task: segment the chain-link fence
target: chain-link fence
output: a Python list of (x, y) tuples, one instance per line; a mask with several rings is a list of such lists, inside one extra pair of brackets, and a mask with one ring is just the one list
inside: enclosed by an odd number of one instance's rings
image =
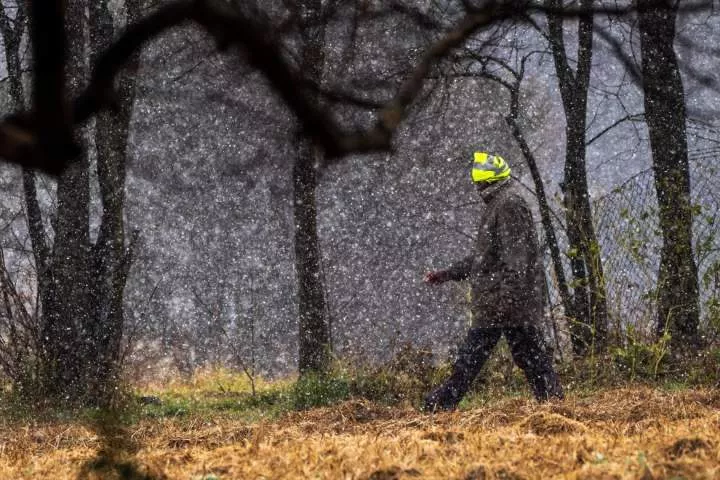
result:
[[(607, 194), (592, 203), (595, 226), (602, 257), (610, 326), (616, 332), (623, 332), (629, 325), (646, 333), (653, 332), (656, 311), (655, 292), (662, 240), (658, 219), (657, 199), (652, 168), (630, 178)], [(720, 214), (720, 173), (717, 162), (720, 157), (720, 131), (712, 126), (689, 123), (689, 135), (692, 146), (690, 152), (691, 195), (694, 217), (693, 240), (699, 278), (701, 307), (701, 325), (713, 324), (717, 328), (717, 319), (720, 315), (720, 238), (716, 235)], [(553, 306), (559, 304), (558, 294), (551, 281), (550, 295)]]

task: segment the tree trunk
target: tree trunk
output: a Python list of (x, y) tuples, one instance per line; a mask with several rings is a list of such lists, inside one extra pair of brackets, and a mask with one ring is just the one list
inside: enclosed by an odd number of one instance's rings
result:
[[(124, 319), (122, 304), (124, 288), (131, 259), (130, 249), (126, 247), (123, 220), (126, 150), (139, 59), (136, 55), (128, 65), (118, 82), (120, 101), (119, 109), (113, 113), (104, 113), (98, 116), (94, 132), (97, 151), (97, 169), (102, 205), (102, 216), (97, 241), (91, 244), (89, 230), (90, 220), (89, 157), (85, 152), (79, 161), (71, 165), (58, 181), (54, 243), (50, 254), (39, 240), (45, 237), (37, 203), (33, 175), (25, 175), (25, 191), (31, 235), (36, 259), (43, 257), (43, 247), (48, 258), (38, 269), (41, 306), (40, 393), (51, 400), (60, 400), (69, 405), (104, 405), (111, 400), (117, 385), (118, 364)], [(108, 8), (108, 0), (87, 3), (83, 0), (74, 0), (67, 3), (68, 60), (69, 92), (75, 91), (86, 74), (86, 59), (93, 61), (114, 36), (113, 21)], [(129, 20), (138, 13), (137, 0), (126, 3)], [(90, 34), (89, 51), (86, 45), (86, 28)], [(90, 12), (88, 24), (85, 13), (87, 6)]]
[(560, 249), (552, 220), (550, 207), (548, 203), (543, 181), (534, 156), (530, 147), (527, 142), (518, 122), (520, 104), (519, 95), (519, 82), (516, 88), (510, 90), (511, 100), (510, 114), (506, 118), (506, 122), (510, 127), (514, 137), (518, 143), (531, 173), (535, 187), (536, 197), (538, 202), (541, 221), (550, 253), (561, 302), (566, 312), (573, 310), (572, 299), (569, 290), (562, 261)]
[[(27, 25), (27, 19), (25, 9), (25, 3), (21, 2), (17, 4), (15, 22), (0, 21), (0, 29), (3, 39), (9, 86), (10, 106), (12, 111), (19, 111), (25, 109), (27, 104), (25, 87), (23, 83), (21, 54), (20, 50), (22, 37)], [(42, 222), (41, 210), (37, 198), (34, 172), (24, 169), (22, 174), (24, 196), (32, 248), (36, 267), (40, 278), (43, 274), (48, 258), (48, 251), (45, 232)], [(1, 2), (0, 6), (3, 10), (0, 18), (8, 18)], [(40, 292), (44, 291), (43, 287), (39, 286)]]
[(317, 173), (314, 166), (313, 146), (306, 140), (301, 140), (298, 145), (299, 150), (293, 172), (294, 184), (295, 246), (299, 310), (299, 369), (302, 374), (312, 371), (323, 372), (328, 368), (330, 359), (329, 330), (326, 314), (325, 291), (321, 266), (321, 256), (317, 232), (315, 191), (317, 187)]
[[(309, 372), (325, 372), (329, 366), (331, 350), (329, 324), (326, 305), (324, 278), (322, 271), (320, 246), (317, 231), (317, 218), (316, 191), (318, 183), (318, 175), (316, 167), (321, 153), (309, 139), (300, 136), (298, 140), (297, 155), (293, 170), (296, 268), (298, 287), (299, 329), (299, 369), (302, 374)], [(319, 84), (321, 82), (324, 63), (325, 26), (320, 22), (321, 8), (321, 0), (306, 0), (302, 6), (305, 12), (305, 24), (302, 33), (303, 42), (301, 71), (305, 72), (308, 79)]]
[[(119, 109), (112, 113), (106, 112), (99, 115), (96, 122), (95, 141), (97, 152), (97, 171), (103, 210), (99, 233), (91, 254), (93, 282), (93, 287), (89, 293), (94, 298), (92, 315), (93, 321), (88, 325), (91, 341), (91, 350), (88, 357), (92, 359), (95, 371), (93, 377), (97, 385), (95, 390), (108, 397), (116, 385), (124, 323), (123, 294), (131, 261), (133, 240), (126, 248), (123, 216), (124, 210), (128, 135), (135, 95), (136, 78), (139, 67), (139, 56), (135, 54), (118, 80)], [(91, 7), (91, 58), (95, 58), (109, 45), (113, 35), (113, 20), (108, 7), (108, 0), (94, 1)], [(132, 21), (139, 11), (138, 0), (126, 1), (128, 21)]]
[[(77, 161), (71, 164), (58, 180), (57, 191), (57, 210), (54, 225), (54, 244), (45, 274), (47, 280), (39, 282), (48, 286), (41, 294), (42, 309), (41, 324), (41, 349), (39, 353), (41, 364), (41, 375), (40, 384), (43, 394), (52, 399), (66, 398), (74, 401), (77, 392), (84, 390), (87, 379), (83, 371), (88, 344), (88, 339), (84, 327), (88, 322), (91, 307), (86, 294), (89, 284), (89, 166), (88, 157), (84, 152)], [(86, 76), (84, 34), (86, 20), (84, 0), (68, 0), (65, 13), (68, 50), (67, 55), (68, 95), (74, 95)]]
[(645, 112), (649, 133), (659, 211), (659, 222), (663, 239), (657, 289), (657, 331), (660, 336), (670, 333), (674, 352), (679, 352), (698, 345), (699, 301), (699, 291), (696, 265), (692, 249), (692, 212), (686, 132), (686, 112), (683, 86), (673, 45), (675, 34), (676, 10), (672, 3), (660, 6), (650, 0), (638, 0), (638, 6), (643, 8), (639, 15)]
[[(598, 243), (592, 220), (587, 181), (585, 160), (586, 152), (585, 136), (586, 132), (587, 96), (591, 68), (593, 17), (589, 15), (580, 17), (578, 29), (578, 66), (574, 73), (570, 67), (564, 44), (562, 17), (555, 15), (548, 15), (551, 45), (566, 117), (566, 154), (564, 187), (569, 253), (572, 273), (573, 299), (572, 311), (568, 312), (571, 322), (571, 336), (574, 353), (584, 355), (592, 351), (601, 351), (606, 348), (608, 331), (607, 308), (602, 266)], [(546, 4), (554, 9), (561, 6), (560, 0), (547, 0)], [(591, 7), (591, 0), (583, 0), (580, 8)]]

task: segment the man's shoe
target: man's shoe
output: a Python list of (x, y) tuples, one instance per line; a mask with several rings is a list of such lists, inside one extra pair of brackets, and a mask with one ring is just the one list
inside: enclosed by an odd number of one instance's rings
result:
[(564, 393), (558, 376), (553, 371), (535, 378), (532, 385), (536, 399), (540, 402), (544, 402), (550, 400), (560, 400), (564, 399)]
[(441, 411), (448, 411), (455, 410), (461, 399), (457, 390), (451, 383), (445, 383), (426, 396), (424, 404), (423, 411), (430, 413)]

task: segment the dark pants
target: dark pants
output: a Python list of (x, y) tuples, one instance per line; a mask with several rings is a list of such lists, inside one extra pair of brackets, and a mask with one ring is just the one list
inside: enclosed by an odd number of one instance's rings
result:
[(544, 349), (541, 333), (535, 326), (526, 326), (515, 328), (474, 328), (470, 329), (464, 342), (460, 348), (451, 376), (445, 383), (425, 398), (425, 410), (452, 409), (456, 407), (489, 357), (503, 334), (505, 335), (511, 351), (514, 362), (523, 370), (537, 400), (544, 401), (552, 397), (563, 398), (563, 393), (559, 378), (553, 368), (551, 355)]

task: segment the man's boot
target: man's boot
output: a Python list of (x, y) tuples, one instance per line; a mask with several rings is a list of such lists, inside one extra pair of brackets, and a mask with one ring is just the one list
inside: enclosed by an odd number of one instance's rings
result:
[(564, 399), (564, 394), (559, 377), (553, 370), (542, 373), (533, 375), (529, 380), (535, 397), (540, 403), (552, 399)]
[(505, 333), (515, 362), (524, 372), (536, 399), (541, 402), (552, 398), (563, 399), (564, 395), (559, 376), (554, 369), (551, 355), (544, 346), (544, 342), (540, 332), (535, 326), (525, 326), (517, 328), (506, 329)]
[(454, 410), (457, 406), (462, 398), (464, 390), (457, 380), (452, 377), (425, 397), (423, 410), (429, 412), (444, 410)]
[(472, 382), (479, 372), (502, 334), (499, 329), (486, 329), (474, 328), (470, 329), (464, 342), (461, 346), (451, 375), (444, 383), (425, 397), (424, 411), (432, 412), (440, 410), (454, 410), (468, 390)]

